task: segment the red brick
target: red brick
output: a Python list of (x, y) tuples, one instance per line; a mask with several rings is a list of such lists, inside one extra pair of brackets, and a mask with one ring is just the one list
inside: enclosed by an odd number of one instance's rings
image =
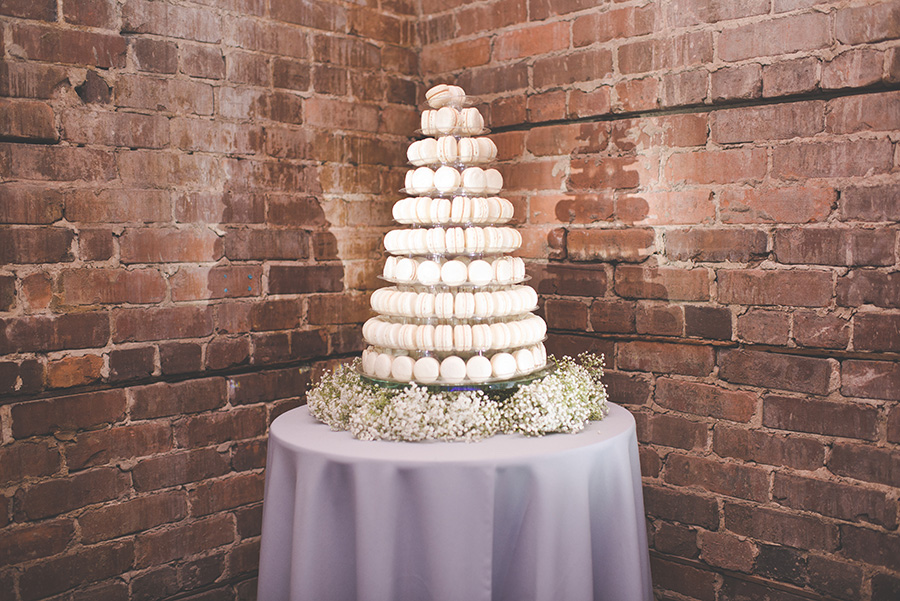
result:
[(662, 105), (668, 107), (701, 104), (707, 99), (707, 80), (709, 76), (707, 69), (696, 69), (689, 71), (684, 71), (677, 73), (666, 73), (662, 75), (660, 96)]
[(135, 566), (140, 568), (167, 563), (234, 542), (234, 529), (232, 515), (221, 514), (192, 522), (183, 523), (171, 528), (156, 532), (140, 534), (135, 541)]
[(159, 345), (160, 363), (161, 370), (163, 374), (177, 374), (194, 372), (202, 370), (202, 348), (200, 344), (192, 343), (175, 343)]
[(854, 360), (844, 360), (842, 364), (841, 391), (843, 395), (890, 400), (900, 400), (900, 366), (896, 362), (884, 361)]
[(533, 70), (534, 87), (538, 90), (563, 85), (570, 85), (574, 83), (587, 82), (607, 78), (612, 72), (612, 54), (608, 49), (601, 49), (572, 52), (559, 56), (535, 59)]
[(737, 335), (740, 340), (765, 344), (786, 345), (790, 339), (791, 319), (790, 314), (785, 312), (762, 310), (750, 310), (738, 317), (737, 326)]
[(229, 471), (228, 463), (225, 457), (212, 448), (204, 448), (171, 453), (141, 460), (132, 468), (132, 477), (134, 484), (134, 489), (139, 492), (155, 490), (208, 479), (223, 475)]
[(799, 137), (810, 137), (824, 130), (825, 112), (825, 103), (821, 101), (804, 101), (758, 107), (737, 108), (713, 112), (711, 126), (711, 140), (722, 144), (750, 142), (761, 140), (781, 140)]
[(137, 38), (131, 41), (131, 46), (133, 50), (137, 70), (148, 72), (173, 74), (177, 71), (178, 60), (176, 44), (171, 41), (148, 38)]
[(273, 370), (235, 376), (229, 379), (229, 386), (232, 404), (249, 404), (273, 401), (284, 398), (303, 395), (309, 384), (310, 373), (293, 367), (288, 369)]
[(748, 392), (727, 390), (710, 385), (667, 378), (658, 378), (654, 398), (658, 404), (673, 410), (697, 415), (742, 422), (749, 422), (756, 410), (756, 396)]
[(111, 35), (72, 29), (63, 29), (21, 24), (12, 26), (11, 41), (18, 46), (17, 51), (21, 56), (34, 60), (79, 65), (94, 66), (105, 69), (125, 67), (126, 42), (120, 35)]
[[(175, 219), (180, 222), (189, 223), (239, 223), (245, 225), (249, 223), (261, 223), (266, 221), (266, 197), (261, 194), (248, 194), (228, 192), (222, 193), (214, 193), (213, 192), (188, 192), (177, 196), (174, 201)], [(307, 225), (322, 225), (311, 220)], [(281, 225), (279, 221), (269, 221), (274, 225)], [(300, 200), (293, 197), (297, 204), (301, 204)]]
[(743, 271), (722, 269), (717, 271), (719, 301), (724, 303), (750, 305), (783, 305), (805, 307), (825, 306), (830, 303), (833, 293), (832, 277), (830, 272), (820, 271), (796, 271), (749, 269)]
[(639, 451), (640, 470), (643, 477), (652, 478), (658, 478), (662, 467), (662, 464), (658, 454), (653, 450), (643, 446)]
[(11, 0), (4, 3), (0, 8), (0, 14), (27, 19), (34, 19), (46, 21), (56, 21), (57, 14), (56, 3), (51, 0), (39, 0), (35, 1), (15, 0)]
[(60, 453), (56, 448), (47, 443), (18, 443), (0, 447), (0, 485), (5, 487), (14, 483), (18, 484), (27, 479), (55, 474), (61, 468)]
[(695, 558), (700, 554), (697, 541), (697, 530), (659, 520), (651, 532), (651, 549), (669, 555), (675, 555), (683, 557)]
[(709, 491), (731, 496), (761, 501), (768, 498), (768, 474), (761, 469), (734, 463), (726, 463), (702, 457), (672, 454), (667, 457), (664, 475), (666, 482), (681, 486), (699, 486)]
[(897, 105), (900, 101), (900, 92), (885, 93), (837, 99), (830, 103), (826, 121), (827, 130), (836, 133), (852, 133), (860, 131), (893, 131), (900, 127), (900, 110)]
[(113, 257), (114, 250), (114, 240), (112, 230), (103, 228), (87, 229), (89, 228), (81, 228), (77, 234), (79, 257), (85, 261), (105, 261)]
[(217, 370), (224, 369), (244, 363), (249, 359), (249, 339), (245, 337), (237, 338), (216, 337), (207, 344), (206, 365), (206, 369)]
[(102, 580), (123, 574), (131, 570), (134, 560), (134, 549), (131, 540), (80, 548), (67, 554), (58, 556), (35, 563), (23, 570), (19, 580), (19, 589), (22, 600), (29, 601), (45, 598), (49, 596), (83, 584)]
[(572, 23), (572, 32), (573, 44), (576, 48), (597, 43), (602, 43), (617, 39), (625, 39), (652, 33), (657, 27), (657, 22), (661, 20), (658, 14), (659, 10), (652, 5), (641, 7), (627, 7), (619, 9), (607, 10), (603, 12), (595, 11), (577, 17)]
[(862, 521), (894, 528), (897, 522), (897, 506), (891, 503), (884, 492), (868, 490), (859, 486), (813, 479), (775, 472), (772, 495), (774, 500), (783, 505), (796, 509), (808, 510), (828, 516), (851, 521)]
[(818, 315), (812, 312), (795, 312), (794, 317), (793, 337), (799, 346), (842, 349), (847, 347), (850, 335), (850, 320), (831, 314)]
[(109, 382), (115, 382), (146, 378), (152, 375), (155, 370), (156, 349), (151, 346), (113, 350), (109, 352)]
[(65, 450), (67, 467), (72, 471), (94, 466), (103, 465), (122, 459), (127, 460), (143, 456), (164, 452), (172, 448), (172, 435), (170, 426), (166, 423), (158, 422), (146, 422), (144, 423), (82, 433)]
[(198, 416), (193, 416), (179, 423), (174, 434), (179, 447), (192, 448), (257, 437), (264, 435), (266, 430), (266, 412), (265, 407), (235, 409)]
[[(159, 78), (142, 75), (121, 74), (118, 78), (115, 95), (115, 102), (117, 106), (141, 109), (157, 112), (169, 112), (182, 114), (212, 115), (214, 107), (214, 88), (207, 83), (190, 80)], [(224, 115), (235, 116), (227, 113), (229, 106), (226, 88), (221, 89), (222, 98), (220, 112)], [(244, 119), (248, 112), (245, 107)], [(146, 163), (146, 156), (141, 162)]]
[(675, 70), (694, 65), (710, 63), (713, 58), (713, 46), (711, 32), (698, 31), (661, 39), (643, 40), (618, 47), (619, 70), (626, 74), (660, 70)]
[[(723, 599), (745, 600), (768, 599), (780, 601), (803, 601), (808, 598), (803, 594), (795, 594), (794, 589), (778, 583), (780, 585), (769, 585), (766, 580), (751, 580), (727, 575), (722, 578), (721, 593)], [(757, 571), (764, 578), (771, 578), (779, 580), (786, 580), (798, 585), (803, 579), (797, 572), (796, 566), (804, 563), (799, 552), (788, 548), (760, 546), (760, 551), (757, 561)], [(769, 550), (778, 552), (769, 556)], [(765, 570), (769, 566), (772, 570)]]
[(309, 257), (309, 234), (307, 230), (277, 229), (228, 229), (225, 235), (224, 241), (225, 256), (232, 260), (278, 260), (305, 259)]
[(641, 371), (648, 371), (656, 373), (672, 373), (685, 375), (704, 376), (710, 373), (715, 362), (713, 349), (711, 347), (680, 344), (639, 341), (619, 343), (616, 364), (619, 369)]
[(588, 306), (583, 302), (577, 300), (559, 299), (547, 299), (544, 304), (544, 312), (547, 322), (548, 327), (552, 329), (564, 330), (587, 331), (588, 315)]
[(609, 88), (605, 86), (601, 86), (589, 91), (573, 90), (569, 91), (569, 112), (568, 117), (573, 118), (577, 118), (600, 115), (606, 114), (610, 112), (610, 95)]
[(684, 311), (682, 307), (663, 304), (638, 303), (635, 319), (635, 326), (638, 333), (667, 336), (684, 336)]
[(225, 75), (225, 60), (219, 48), (190, 44), (180, 44), (182, 72), (192, 77), (211, 79), (223, 79)]
[(719, 357), (719, 377), (728, 382), (755, 386), (823, 395), (828, 392), (833, 368), (831, 361), (827, 359), (740, 349), (742, 350), (725, 350)]
[[(655, 174), (658, 169), (657, 158), (648, 156), (638, 157), (620, 157), (574, 158), (570, 161), (570, 170), (567, 187), (571, 190), (579, 190), (590, 191), (616, 189), (628, 189), (646, 186), (655, 178)], [(549, 185), (545, 189), (558, 188)]]
[(620, 296), (628, 298), (645, 298), (649, 299), (698, 301), (709, 300), (709, 272), (704, 269), (683, 269), (667, 267), (653, 267), (617, 265), (615, 276), (615, 290)]
[(172, 492), (155, 495), (137, 497), (117, 504), (88, 511), (81, 515), (78, 520), (85, 540), (90, 543), (119, 537), (124, 535), (151, 529), (157, 526), (183, 519), (187, 514), (187, 502), (185, 494), (180, 492)]
[(34, 520), (57, 515), (92, 504), (120, 498), (129, 486), (129, 478), (117, 468), (99, 468), (63, 478), (57, 478), (38, 483), (26, 488), (22, 494), (22, 503), (21, 512), (25, 519)]
[(629, 333), (635, 331), (635, 303), (612, 300), (596, 299), (591, 306), (590, 321), (594, 332), (609, 333)]
[(774, 237), (774, 250), (776, 258), (779, 262), (791, 264), (811, 264), (852, 266), (857, 265), (889, 265), (894, 263), (894, 233), (887, 230), (855, 230), (831, 228), (827, 229), (802, 229), (776, 230)]
[[(238, 51), (230, 51), (227, 56), (225, 65), (226, 69), (225, 79), (232, 83), (238, 83), (256, 86), (267, 87), (271, 84), (267, 56)], [(290, 77), (290, 81), (301, 83), (303, 70), (290, 71), (301, 78)]]
[(651, 559), (651, 568), (655, 580), (660, 588), (673, 591), (700, 601), (713, 601), (716, 597), (716, 587), (717, 583), (716, 574), (711, 571), (668, 561), (654, 555)]
[(807, 432), (825, 435), (875, 440), (877, 436), (878, 424), (878, 411), (876, 407), (847, 402), (837, 403), (833, 402), (768, 395), (763, 400), (763, 426), (785, 430)]
[(367, 295), (340, 295), (336, 296), (330, 295), (316, 295), (310, 297), (307, 311), (309, 324), (314, 325), (345, 324), (360, 324), (372, 316)]
[[(645, 416), (636, 414), (639, 441), (663, 446), (679, 448), (688, 450), (702, 448), (705, 444), (707, 436), (707, 427), (705, 423), (693, 422), (677, 415), (663, 414), (649, 415)], [(639, 419), (646, 416), (646, 420)]]
[(63, 214), (63, 195), (56, 191), (39, 186), (22, 185), (15, 183), (0, 184), (0, 223), (19, 224), (48, 224), (53, 223), (61, 219)]
[(876, 42), (887, 39), (896, 39), (900, 20), (900, 8), (890, 1), (881, 3), (842, 8), (835, 14), (835, 35), (838, 41), (845, 44), (855, 44)]
[(343, 265), (336, 265), (280, 266), (276, 265), (269, 268), (268, 288), (269, 294), (299, 294), (321, 292), (341, 292), (344, 287), (344, 274)]
[(58, 282), (61, 303), (68, 305), (139, 303), (157, 303), (165, 298), (166, 290), (166, 282), (161, 273), (155, 270), (145, 269), (126, 270), (118, 269), (74, 269), (61, 272)]
[(216, 261), (223, 256), (223, 240), (210, 229), (187, 229), (126, 229), (120, 238), (121, 260), (125, 263), (159, 263)]
[(46, 371), (46, 383), (49, 388), (62, 388), (83, 385), (99, 381), (102, 377), (101, 372), (104, 363), (102, 355), (78, 355), (65, 357), (59, 360), (47, 362)]
[(675, 489), (649, 484), (643, 487), (644, 501), (648, 515), (681, 523), (695, 525), (710, 529), (717, 529), (719, 522), (718, 506), (714, 497), (700, 495), (681, 489)]
[[(265, 439), (260, 439), (256, 440), (251, 440), (239, 441), (234, 445), (232, 455), (232, 469), (237, 472), (250, 470), (265, 467), (267, 450), (267, 443)], [(296, 405), (299, 406), (299, 400)]]
[(553, 15), (562, 15), (581, 10), (594, 7), (596, 3), (589, 0), (528, 0), (530, 18), (533, 20), (542, 20)]
[(703, 561), (710, 565), (728, 570), (745, 572), (749, 573), (753, 571), (756, 548), (750, 541), (740, 539), (726, 533), (700, 531), (697, 535)]
[(569, 259), (573, 261), (616, 261), (639, 262), (653, 254), (655, 237), (654, 232), (649, 229), (573, 229), (568, 231), (566, 246)]
[(665, 225), (688, 224), (698, 224), (712, 221), (715, 217), (716, 208), (711, 194), (708, 190), (697, 189), (674, 192), (653, 192), (619, 196), (616, 205), (616, 217), (625, 223), (646, 225), (657, 224)]
[(738, 67), (729, 67), (718, 69), (710, 74), (710, 86), (713, 103), (727, 100), (760, 98), (762, 91), (762, 76), (761, 67), (755, 63)]
[(892, 163), (892, 145), (886, 140), (875, 140), (834, 141), (826, 144), (820, 143), (803, 143), (775, 147), (772, 152), (773, 176), (788, 180), (812, 178), (827, 178), (865, 176), (890, 171)]
[(0, 333), (0, 351), (7, 353), (16, 351), (21, 352), (35, 351), (70, 350), (105, 346), (109, 339), (109, 317), (103, 313), (73, 313), (51, 317), (39, 316), (15, 318), (0, 321), (0, 332), (5, 328), (5, 337)]
[[(465, 2), (455, 13), (458, 34), (463, 36), (477, 32), (492, 31), (515, 24), (523, 24), (526, 20), (526, 3), (516, 0), (496, 0), (477, 6), (465, 6)], [(443, 8), (432, 11), (440, 12)]]
[(837, 197), (835, 190), (829, 188), (809, 187), (802, 186), (781, 188), (726, 188), (719, 193), (721, 217), (724, 223), (804, 223), (824, 221), (828, 216)]
[(681, 27), (709, 23), (717, 23), (740, 18), (768, 13), (768, 2), (764, 0), (754, 0), (738, 3), (699, 0), (679, 0), (672, 5), (668, 15), (668, 23), (675, 27)]
[(0, 95), (12, 97), (37, 98), (47, 99), (52, 97), (54, 92), (59, 85), (68, 82), (69, 74), (68, 70), (61, 66), (29, 62), (10, 62), (0, 61)]
[(839, 276), (837, 288), (837, 301), (839, 305), (855, 307), (865, 304), (872, 304), (879, 307), (890, 308), (900, 308), (900, 276), (897, 272), (885, 273), (867, 270), (851, 270), (845, 275)]
[(123, 391), (109, 390), (58, 397), (52, 399), (33, 401), (13, 405), (11, 409), (13, 437), (20, 439), (36, 435), (52, 434), (61, 431), (74, 431), (91, 428), (102, 424), (118, 422), (125, 414), (125, 397)]
[(900, 205), (895, 201), (900, 195), (900, 185), (890, 185), (859, 187), (849, 187), (842, 190), (840, 198), (841, 219), (851, 221), (855, 220), (876, 222), (883, 221), (892, 221), (900, 219)]
[(761, 149), (706, 150), (674, 154), (670, 156), (664, 167), (664, 179), (675, 186), (680, 183), (691, 184), (735, 183), (751, 180), (761, 180), (765, 175), (767, 167), (767, 159), (765, 151)]
[(70, 249), (75, 236), (73, 230), (61, 228), (14, 228), (3, 227), (3, 238), (0, 242), (0, 263), (7, 264), (29, 264), (66, 262), (74, 260)]
[[(483, 95), (509, 92), (515, 90), (521, 90), (529, 86), (528, 78), (529, 74), (527, 66), (524, 62), (519, 62), (502, 66), (477, 68), (464, 71), (457, 80), (457, 84), (463, 87), (469, 94), (478, 95)], [(492, 126), (496, 127), (498, 122), (492, 121)]]
[(43, 365), (35, 359), (27, 359), (22, 361), (0, 361), (0, 394), (15, 393), (27, 394), (40, 391), (43, 387)]
[(815, 57), (802, 57), (797, 59), (776, 62), (763, 66), (762, 73), (763, 96), (767, 98), (813, 91), (818, 85), (819, 59)]
[(900, 579), (888, 574), (879, 573), (873, 575), (871, 580), (872, 586), (872, 598), (889, 600), (900, 596)]
[(615, 403), (633, 405), (644, 405), (648, 403), (650, 396), (650, 382), (642, 377), (629, 374), (609, 371), (605, 371), (603, 381), (608, 393), (609, 398)]
[(650, 111), (659, 107), (659, 79), (652, 77), (646, 77), (638, 79), (631, 79), (617, 83), (614, 87), (615, 95), (614, 110), (623, 112)]
[(254, 154), (263, 145), (264, 133), (261, 127), (255, 124), (236, 124), (190, 118), (173, 118), (168, 126), (172, 145), (184, 150), (208, 152), (227, 154)]
[(726, 503), (724, 509), (725, 527), (736, 534), (766, 541), (803, 549), (834, 551), (838, 545), (838, 534), (837, 527), (814, 517), (755, 506), (732, 503)]
[(12, 100), (0, 99), (0, 139), (15, 141), (42, 142), (52, 143), (58, 141), (59, 135), (56, 129), (53, 109), (45, 102), (26, 100)]
[(717, 262), (731, 261), (736, 262), (746, 262), (752, 259), (766, 254), (767, 236), (763, 231), (747, 229), (694, 229), (669, 229), (665, 235), (666, 254), (677, 260), (685, 261), (689, 260)]
[(5, 566), (12, 566), (34, 559), (50, 557), (62, 553), (74, 537), (74, 522), (70, 520), (56, 520), (32, 525), (26, 525), (4, 531), (5, 544), (0, 550), (0, 561)]
[(726, 61), (738, 61), (749, 58), (789, 54), (800, 51), (807, 51), (827, 47), (832, 43), (829, 16), (823, 13), (806, 13), (783, 18), (762, 21), (723, 30), (719, 36), (718, 45), (719, 57)]
[(789, 435), (778, 435), (758, 430), (749, 430), (717, 424), (714, 431), (713, 442), (713, 451), (720, 456), (782, 467), (791, 467), (797, 469), (814, 471), (824, 465), (825, 455), (824, 445), (815, 439)]
[[(555, 22), (521, 27), (503, 32), (495, 38), (493, 43), (492, 60), (498, 62), (544, 54), (568, 48), (568, 22)], [(444, 63), (443, 56), (438, 54), (438, 61), (440, 69), (448, 71), (454, 70)]]
[(829, 470), (837, 474), (869, 482), (873, 482), (894, 487), (900, 486), (900, 456), (890, 448), (878, 448), (871, 445), (848, 443), (835, 443), (827, 463)]
[(180, 267), (177, 272), (169, 276), (169, 284), (171, 288), (171, 297), (173, 301), (202, 300), (217, 298), (233, 298), (258, 296), (262, 294), (261, 286), (263, 271), (263, 267), (259, 265), (240, 265), (231, 264), (213, 267), (192, 267), (188, 266)]
[(215, 43), (220, 41), (223, 29), (219, 14), (213, 11), (199, 8), (177, 6), (142, 0), (130, 0), (122, 7), (122, 33), (146, 33), (198, 41)]
[(118, 309), (114, 314), (114, 342), (161, 340), (202, 337), (211, 334), (213, 329), (211, 307), (189, 306), (173, 306), (175, 307)]
[(171, 220), (172, 203), (168, 192), (160, 190), (116, 189), (118, 190), (75, 190), (65, 195), (65, 207), (66, 219), (70, 221), (88, 223), (158, 222)]
[(853, 327), (854, 349), (860, 351), (900, 351), (900, 314), (866, 313), (857, 313), (853, 318)]
[(142, 419), (201, 412), (222, 407), (226, 401), (226, 381), (221, 378), (207, 378), (196, 380), (189, 380), (178, 383), (159, 383), (131, 389), (132, 402), (130, 411), (132, 419)]
[(557, 90), (538, 94), (530, 95), (527, 100), (527, 117), (528, 121), (536, 123), (548, 121), (564, 119), (567, 113), (566, 104), (566, 92), (562, 90)]
[(732, 327), (732, 314), (730, 309), (722, 307), (694, 306), (689, 305), (684, 307), (685, 323), (685, 335), (695, 337), (722, 340), (731, 340), (733, 336)]
[(863, 48), (858, 48), (844, 52), (825, 64), (822, 76), (822, 87), (828, 89), (859, 87), (870, 85), (879, 82), (882, 76), (884, 57), (882, 52)]
[(895, 571), (900, 567), (900, 536), (866, 528), (861, 528), (848, 525), (841, 525), (841, 532), (842, 546), (841, 555), (846, 558), (867, 564), (883, 566)]
[(248, 473), (202, 483), (191, 492), (191, 512), (193, 516), (198, 516), (216, 513), (257, 502), (263, 499), (264, 476), (260, 473)]

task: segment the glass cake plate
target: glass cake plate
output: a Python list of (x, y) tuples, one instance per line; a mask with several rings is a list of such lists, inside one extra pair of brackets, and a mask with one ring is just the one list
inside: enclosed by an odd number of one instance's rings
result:
[[(442, 384), (417, 384), (430, 392), (462, 391), (471, 390), (481, 390), (485, 392), (496, 392), (513, 391), (519, 387), (543, 378), (557, 370), (557, 363), (549, 357), (545, 366), (539, 369), (517, 378), (501, 380), (488, 380), (478, 383)], [(355, 368), (357, 373), (363, 381), (385, 388), (396, 389), (408, 387), (410, 383), (383, 379), (371, 376), (362, 371), (361, 364)]]

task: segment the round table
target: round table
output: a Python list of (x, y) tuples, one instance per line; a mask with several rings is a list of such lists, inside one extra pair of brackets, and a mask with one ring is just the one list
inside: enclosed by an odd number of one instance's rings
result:
[(361, 441), (316, 421), (303, 406), (279, 416), (271, 426), (268, 445), (258, 595), (260, 601), (382, 601), (577, 600), (646, 601), (653, 599), (634, 420), (628, 411), (611, 403), (609, 415), (577, 434), (556, 434), (534, 438), (505, 435), (474, 443)]

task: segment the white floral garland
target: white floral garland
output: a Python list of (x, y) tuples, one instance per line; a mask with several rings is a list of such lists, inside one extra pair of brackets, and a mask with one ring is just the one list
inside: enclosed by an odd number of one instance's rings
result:
[(312, 415), (335, 430), (348, 430), (358, 439), (414, 441), (430, 440), (471, 441), (483, 439), (501, 433), (517, 433), (534, 436), (555, 432), (577, 432), (584, 428), (587, 421), (601, 419), (608, 413), (607, 394), (601, 379), (603, 372), (603, 356), (582, 353), (577, 361), (569, 357), (560, 359), (556, 370), (548, 375), (518, 388), (515, 392), (468, 390), (433, 392), (414, 384), (401, 388), (385, 388), (365, 381), (355, 369), (359, 359), (328, 372), (307, 395), (307, 404)]

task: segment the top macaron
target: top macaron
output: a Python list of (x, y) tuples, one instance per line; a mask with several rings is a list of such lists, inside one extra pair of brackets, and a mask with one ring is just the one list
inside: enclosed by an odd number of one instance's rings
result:
[(464, 90), (459, 86), (444, 84), (438, 84), (427, 91), (425, 95), (429, 106), (437, 109), (446, 106), (461, 106), (466, 96)]

